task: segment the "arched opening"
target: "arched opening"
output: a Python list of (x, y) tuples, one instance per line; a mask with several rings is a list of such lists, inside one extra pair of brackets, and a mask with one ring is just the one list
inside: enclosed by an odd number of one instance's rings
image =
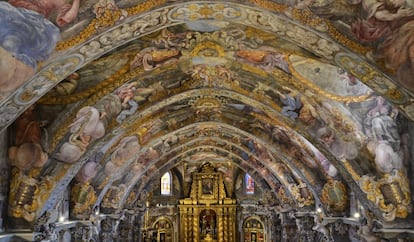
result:
[(247, 173), (245, 175), (244, 183), (245, 181), (244, 185), (245, 189), (245, 193), (248, 195), (254, 195), (255, 193), (254, 179)]
[(264, 226), (260, 219), (256, 217), (249, 217), (244, 221), (243, 226), (243, 242), (261, 242), (265, 241), (265, 233)]
[(209, 209), (205, 209), (207, 210), (203, 210), (200, 214), (199, 221), (200, 219), (200, 239), (201, 241), (206, 239), (207, 238), (217, 239), (216, 216), (216, 212), (215, 214), (214, 210)]
[[(72, 24), (60, 29), (63, 38), (56, 46), (40, 40), (44, 38), (58, 40), (46, 32), (33, 35), (34, 39), (20, 42), (28, 46), (40, 43), (53, 53), (31, 57), (38, 65), (28, 66), (1, 43), (9, 44), (8, 32), (26, 34), (23, 28), (3, 26), (6, 41), (0, 41), (0, 50), (9, 60), (0, 65), (0, 75), (9, 81), (0, 81), (0, 144), (0, 171), (2, 178), (0, 229), (11, 235), (16, 231), (28, 231), (27, 235), (44, 241), (69, 235), (71, 241), (132, 241), (136, 230), (150, 232), (149, 240), (166, 241), (250, 241), (323, 241), (319, 237), (332, 241), (379, 240), (406, 240), (406, 234), (413, 238), (412, 193), (413, 189), (414, 85), (410, 82), (413, 70), (412, 58), (405, 58), (408, 47), (412, 47), (413, 18), (405, 18), (389, 24), (393, 30), (381, 32), (381, 36), (353, 35), (358, 26), (368, 20), (365, 12), (385, 11), (389, 6), (368, 6), (367, 1), (295, 1), (282, 0), (214, 1), (130, 1), (73, 1), (71, 13), (80, 12)], [(12, 3), (32, 1), (0, 1), (0, 17), (22, 11)], [(390, 57), (401, 56), (401, 67), (390, 65)], [(200, 171), (207, 162), (211, 164), (210, 170)], [(360, 38), (375, 38), (371, 44)], [(406, 41), (404, 48), (392, 48)], [(27, 81), (18, 77), (29, 73)], [(174, 226), (172, 238), (167, 232)], [(169, 218), (169, 223), (161, 221), (162, 217)], [(400, 229), (408, 229), (407, 233), (400, 233)], [(410, 3), (403, 8), (414, 8)]]
[(172, 195), (171, 194), (172, 186), (172, 177), (170, 172), (166, 172), (161, 178), (161, 195), (168, 196)]
[(173, 240), (173, 234), (174, 232), (173, 225), (170, 219), (166, 217), (161, 217), (156, 221), (152, 227), (154, 232), (151, 239), (154, 240), (155, 238), (157, 242), (172, 242)]

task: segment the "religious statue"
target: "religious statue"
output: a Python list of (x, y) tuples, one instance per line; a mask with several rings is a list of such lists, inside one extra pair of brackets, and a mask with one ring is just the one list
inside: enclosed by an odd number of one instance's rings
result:
[(200, 232), (201, 238), (205, 240), (206, 239), (209, 237), (213, 239), (215, 239), (216, 235), (216, 223), (214, 214), (215, 213), (210, 210), (204, 210), (200, 216)]

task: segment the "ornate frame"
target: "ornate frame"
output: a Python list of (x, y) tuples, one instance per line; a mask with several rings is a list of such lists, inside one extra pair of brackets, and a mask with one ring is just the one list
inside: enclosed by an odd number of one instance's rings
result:
[[(205, 173), (200, 173), (196, 175), (196, 180), (198, 184), (198, 192), (199, 196), (198, 196), (200, 200), (217, 200), (218, 198), (218, 186), (219, 178), (217, 174), (211, 173), (213, 174)], [(208, 185), (211, 187), (206, 187), (206, 185)]]

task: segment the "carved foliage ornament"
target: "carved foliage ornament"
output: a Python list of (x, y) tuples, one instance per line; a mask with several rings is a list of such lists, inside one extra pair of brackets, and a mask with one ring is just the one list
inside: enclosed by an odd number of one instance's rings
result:
[(290, 186), (291, 188), (291, 193), (298, 203), (298, 204), (300, 207), (309, 206), (314, 204), (314, 199), (312, 194), (308, 188), (307, 187), (305, 183), (302, 183), (302, 184)]
[(89, 216), (91, 212), (92, 206), (95, 202), (97, 198), (93, 187), (88, 183), (82, 184), (78, 183), (73, 186), (71, 193), (72, 213), (72, 215), (78, 218), (89, 218)]
[(411, 201), (409, 183), (407, 176), (404, 172), (400, 171), (395, 171), (385, 175), (381, 178), (377, 180), (373, 177), (368, 176), (366, 175), (361, 177), (359, 184), (362, 190), (367, 194), (367, 198), (377, 206), (382, 212), (383, 219), (386, 221), (392, 221), (396, 218), (406, 218), (411, 211)]

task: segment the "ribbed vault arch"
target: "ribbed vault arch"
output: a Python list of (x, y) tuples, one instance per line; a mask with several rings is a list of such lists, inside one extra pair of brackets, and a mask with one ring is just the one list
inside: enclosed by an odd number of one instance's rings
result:
[[(44, 109), (58, 110), (47, 131), (51, 134), (47, 143), (49, 158), (45, 165), (32, 174), (21, 174), (26, 179), (33, 174), (34, 183), (43, 190), (32, 197), (38, 204), (30, 223), (57, 206), (67, 188), (86, 189), (95, 196), (88, 204), (73, 196), (75, 204), (82, 204), (84, 217), (93, 217), (96, 208), (101, 207), (116, 214), (135, 203), (142, 192), (153, 189), (156, 181), (165, 172), (175, 168), (199, 153), (215, 153), (218, 159), (228, 160), (240, 170), (249, 173), (258, 182), (260, 189), (271, 194), (276, 206), (308, 212), (321, 206), (327, 214), (349, 216), (348, 207), (338, 211), (332, 210), (333, 203), (322, 198), (331, 182), (336, 182), (355, 194), (360, 202), (382, 222), (407, 217), (410, 199), (404, 181), (399, 184), (403, 194), (397, 204), (388, 204), (374, 195), (381, 195), (368, 184), (375, 182), (387, 183), (384, 175), (375, 170), (374, 158), (367, 151), (368, 142), (374, 140), (366, 122), (368, 114), (379, 102), (375, 92), (386, 97), (390, 103), (408, 118), (412, 118), (410, 96), (370, 62), (356, 55), (366, 54), (368, 49), (346, 38), (325, 20), (317, 18), (315, 22), (302, 16), (297, 10), (265, 1), (247, 1), (241, 4), (231, 2), (209, 1), (164, 5), (159, 1), (150, 6), (145, 4), (126, 9), (132, 14), (123, 21), (111, 23), (95, 33), (62, 42), (55, 54), (23, 88), (10, 95), (1, 107), (13, 106), (17, 111), (7, 117), (3, 130), (28, 107), (38, 100), (37, 105)], [(329, 81), (336, 83), (340, 71), (349, 73), (362, 88), (358, 93), (339, 93), (331, 86), (327, 88)], [(71, 73), (81, 72), (81, 82), (72, 94), (59, 96), (49, 91)], [(80, 134), (93, 114), (104, 133), (89, 140)], [(299, 117), (293, 117), (285, 112), (288, 105), (281, 98), (284, 94), (301, 103), (302, 107), (290, 110)], [(330, 131), (338, 147), (327, 145), (320, 134), (323, 129)], [(99, 67), (111, 70), (110, 75), (91, 77), (87, 73)], [(79, 152), (64, 152), (67, 144), (85, 142)], [(62, 153), (80, 155), (69, 162), (62, 158)], [(211, 10), (204, 16), (193, 10), (204, 6)], [(112, 207), (103, 207), (103, 200), (114, 197)], [(131, 144), (131, 151), (120, 158), (115, 157), (123, 152), (127, 144)], [(197, 24), (204, 21), (212, 30), (198, 29)], [(72, 127), (81, 119), (85, 121), (76, 132)], [(87, 178), (82, 181), (76, 180), (76, 176), (83, 172)], [(325, 82), (312, 79), (319, 75), (330, 80)], [(338, 170), (333, 176), (325, 166)], [(43, 87), (35, 91), (30, 89), (40, 83)], [(84, 170), (93, 165), (95, 174)], [(253, 61), (247, 54), (258, 54)], [(225, 10), (224, 15), (219, 18), (220, 8)], [(127, 91), (134, 94), (126, 101)], [(387, 213), (398, 214), (390, 219)], [(222, 27), (224, 22), (233, 28)], [(193, 13), (196, 19), (188, 18)], [(308, 112), (305, 119), (302, 112)], [(401, 115), (401, 120), (409, 120)]]

